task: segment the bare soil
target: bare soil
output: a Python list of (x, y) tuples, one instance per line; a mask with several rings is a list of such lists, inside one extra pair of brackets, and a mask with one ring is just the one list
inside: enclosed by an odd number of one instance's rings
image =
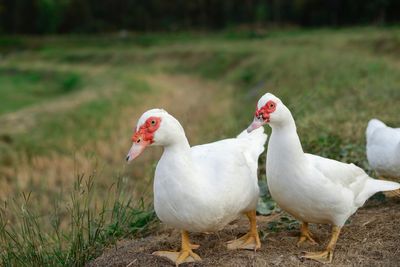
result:
[[(220, 232), (211, 234), (202, 234), (194, 233), (190, 235), (192, 243), (200, 244), (200, 248), (195, 252), (203, 258), (202, 262), (181, 264), (181, 266), (319, 266), (323, 264), (309, 260), (302, 260), (298, 257), (302, 251), (318, 251), (324, 248), (330, 237), (330, 225), (311, 225), (311, 231), (319, 241), (319, 245), (314, 246), (307, 244), (297, 247), (296, 243), (298, 239), (298, 226), (291, 230), (284, 228), (279, 228), (274, 232), (268, 229), (268, 223), (281, 221), (280, 218), (287, 215), (283, 213), (279, 213), (269, 216), (258, 216), (258, 226), (262, 243), (261, 249), (256, 252), (252, 251), (230, 251), (226, 249), (225, 242), (245, 234), (248, 228), (247, 220), (243, 217), (232, 223)], [(332, 264), (327, 264), (333, 266), (400, 266), (400, 199), (395, 197), (382, 200), (371, 200), (366, 205), (350, 218), (348, 223), (344, 226), (337, 244)], [(158, 250), (178, 250), (180, 245), (180, 235), (178, 230), (168, 228), (162, 225), (150, 236), (135, 240), (122, 240), (114, 246), (109, 248), (99, 257), (87, 265), (90, 266), (175, 266), (169, 260), (152, 255), (151, 253)]]

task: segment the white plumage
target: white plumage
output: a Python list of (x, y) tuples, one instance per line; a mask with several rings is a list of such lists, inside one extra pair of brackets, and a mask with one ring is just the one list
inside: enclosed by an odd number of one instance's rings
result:
[(400, 187), (399, 184), (386, 181), (377, 180), (370, 177), (360, 168), (353, 164), (348, 164), (314, 155), (305, 153), (303, 157), (289, 162), (284, 160), (278, 165), (272, 164), (275, 151), (274, 147), (280, 146), (278, 141), (276, 146), (272, 145), (276, 139), (274, 138), (272, 133), (267, 156), (267, 169), (268, 185), (272, 196), (280, 207), (298, 219), (304, 222), (336, 225), (340, 227), (344, 225), (347, 219), (363, 205), (367, 199), (377, 192), (395, 190)]
[(368, 161), (370, 165), (376, 172), (380, 176), (391, 178), (400, 178), (400, 128), (392, 128), (385, 125), (384, 123), (377, 119), (373, 119), (369, 121), (366, 131), (366, 137), (367, 143), (366, 148)]
[(153, 145), (160, 145), (164, 146), (164, 151), (157, 165), (154, 180), (154, 205), (156, 213), (160, 220), (169, 225), (181, 230), (197, 232), (207, 232), (220, 230), (227, 224), (235, 219), (241, 214), (255, 210), (259, 195), (257, 179), (258, 156), (264, 151), (264, 145), (267, 138), (262, 129), (250, 134), (244, 131), (236, 138), (227, 139), (208, 144), (190, 147), (183, 128), (175, 118), (165, 111), (160, 109), (152, 109), (143, 114), (139, 120), (137, 130), (150, 118), (160, 118), (161, 122), (159, 127), (154, 133)]
[(362, 206), (369, 197), (380, 191), (395, 190), (400, 188), (400, 184), (392, 182), (372, 179), (360, 168), (352, 164), (348, 164), (314, 155), (304, 153), (296, 129), (295, 122), (288, 108), (282, 103), (280, 99), (271, 94), (266, 94), (258, 102), (257, 116), (249, 130), (259, 127), (265, 123), (270, 124), (272, 131), (268, 145), (266, 169), (268, 184), (271, 195), (281, 208), (303, 222), (301, 243), (307, 239), (314, 242), (307, 227), (307, 223), (333, 224), (335, 236), (325, 251), (320, 253), (307, 253), (305, 257), (325, 262), (332, 261), (333, 249), (341, 228), (346, 221), (358, 208)]

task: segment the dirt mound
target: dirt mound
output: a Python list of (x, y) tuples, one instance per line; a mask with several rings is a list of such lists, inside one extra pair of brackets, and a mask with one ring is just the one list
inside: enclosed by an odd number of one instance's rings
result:
[[(226, 249), (225, 242), (245, 234), (248, 226), (246, 219), (242, 218), (228, 225), (224, 230), (214, 234), (191, 234), (191, 242), (202, 245), (196, 252), (204, 260), (200, 263), (189, 263), (180, 266), (270, 266), (274, 265), (285, 266), (320, 266), (321, 264), (308, 260), (301, 261), (298, 257), (302, 251), (316, 251), (324, 248), (330, 236), (330, 227), (325, 225), (311, 225), (311, 230), (321, 243), (317, 246), (305, 245), (299, 248), (295, 245), (298, 238), (298, 226), (291, 230), (283, 229), (273, 229), (278, 232), (272, 232), (270, 226), (280, 221), (285, 214), (281, 213), (266, 217), (258, 216), (258, 225), (261, 235), (262, 247), (258, 252), (248, 251), (230, 251)], [(353, 215), (343, 229), (336, 248), (332, 266), (400, 266), (400, 198), (389, 198), (383, 201), (374, 200), (368, 202), (366, 206)], [(179, 230), (161, 229), (152, 236), (136, 240), (125, 240), (121, 241), (113, 247), (104, 252), (101, 256), (88, 265), (90, 266), (175, 266), (169, 261), (150, 254), (157, 250), (177, 250), (180, 244)]]

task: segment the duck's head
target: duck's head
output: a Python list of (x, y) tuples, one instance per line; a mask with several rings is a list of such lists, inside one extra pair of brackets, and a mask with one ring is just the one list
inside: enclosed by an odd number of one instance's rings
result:
[(371, 137), (373, 133), (374, 133), (376, 129), (386, 127), (386, 124), (385, 124), (381, 121), (375, 118), (373, 119), (371, 119), (368, 123), (366, 131), (367, 143)]
[(137, 123), (132, 139), (133, 144), (126, 157), (126, 160), (129, 162), (134, 159), (138, 157), (148, 146), (155, 145), (167, 146), (175, 142), (181, 138), (186, 138), (182, 127), (178, 121), (166, 111), (162, 109), (151, 109), (142, 114)]
[(286, 107), (279, 98), (270, 93), (267, 93), (261, 97), (258, 102), (256, 108), (254, 119), (251, 125), (247, 129), (248, 133), (266, 124), (270, 124), (271, 126), (279, 124), (283, 122), (288, 118), (288, 113), (290, 116), (290, 112)]

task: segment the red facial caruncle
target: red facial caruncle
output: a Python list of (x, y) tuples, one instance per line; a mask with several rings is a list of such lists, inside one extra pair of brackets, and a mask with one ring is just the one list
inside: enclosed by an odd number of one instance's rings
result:
[(140, 155), (145, 149), (150, 144), (154, 143), (154, 135), (157, 130), (160, 126), (161, 122), (161, 118), (160, 117), (156, 117), (152, 116), (154, 117), (149, 117), (139, 128), (132, 137), (132, 140), (133, 144), (126, 158), (128, 162), (134, 159)]
[(261, 119), (266, 122), (269, 122), (270, 118), (270, 113), (272, 113), (274, 112), (276, 108), (276, 104), (274, 101), (270, 100), (264, 105), (264, 106), (257, 110), (256, 109), (255, 116), (259, 119)]
[(155, 131), (159, 128), (161, 120), (161, 118), (157, 117), (149, 117), (139, 128), (132, 137), (132, 142), (139, 143), (143, 141), (148, 142), (151, 144), (154, 142), (154, 135)]

